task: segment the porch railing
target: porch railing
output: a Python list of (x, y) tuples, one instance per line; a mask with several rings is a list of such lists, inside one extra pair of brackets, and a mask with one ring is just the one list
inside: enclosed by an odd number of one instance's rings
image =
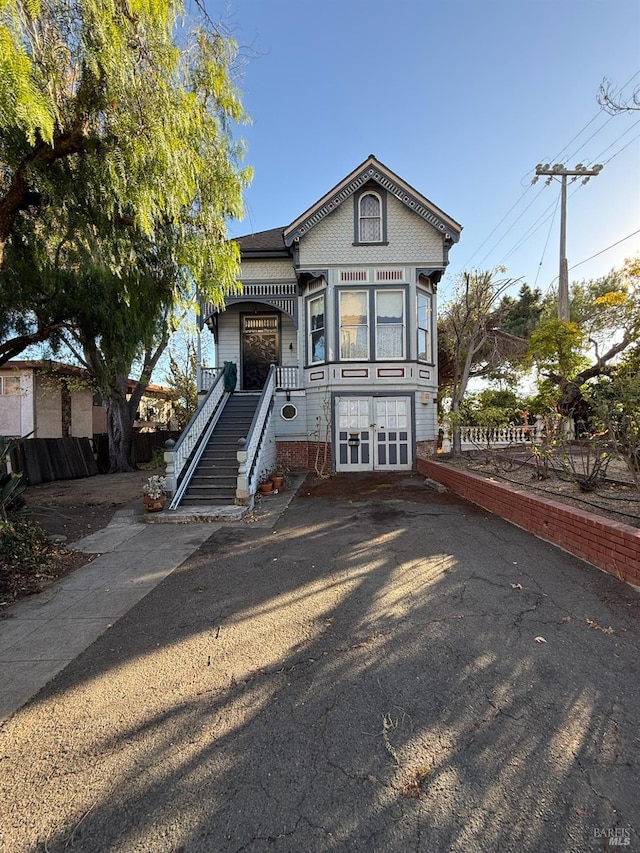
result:
[(166, 464), (167, 491), (174, 496), (171, 505), (171, 509), (179, 502), (178, 489), (178, 484), (187, 478), (182, 476), (188, 462), (200, 457), (195, 448), (202, 450), (228, 395), (224, 390), (223, 369), (216, 369), (216, 373), (213, 383), (192, 419), (173, 448), (165, 452), (164, 456)]
[(289, 366), (285, 367), (279, 366), (276, 369), (276, 379), (275, 381), (276, 389), (281, 390), (294, 390), (300, 388), (300, 372), (298, 366)]
[(243, 448), (237, 452), (238, 470), (236, 494), (236, 500), (238, 504), (248, 504), (255, 493), (261, 477), (271, 471), (276, 461), (276, 453), (275, 434), (272, 417), (273, 401), (276, 384), (276, 366), (272, 365), (265, 383), (259, 405), (257, 409)]
[[(295, 390), (301, 388), (300, 379), (300, 368), (296, 365), (294, 366), (276, 366), (276, 373), (275, 386), (277, 390)], [(219, 372), (220, 368), (210, 368), (202, 367), (200, 375), (202, 389), (208, 391), (212, 386)]]

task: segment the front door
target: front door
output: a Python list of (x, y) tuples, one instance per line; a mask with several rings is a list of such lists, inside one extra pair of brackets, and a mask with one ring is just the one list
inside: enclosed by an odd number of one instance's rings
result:
[(412, 464), (411, 399), (406, 397), (342, 397), (336, 399), (336, 436), (337, 440), (336, 471), (411, 470)]
[(264, 386), (271, 364), (279, 362), (279, 322), (278, 315), (242, 315), (242, 390), (261, 390)]

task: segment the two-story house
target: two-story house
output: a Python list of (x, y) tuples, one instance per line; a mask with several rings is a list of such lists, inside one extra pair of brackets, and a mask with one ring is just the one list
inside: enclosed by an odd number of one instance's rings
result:
[[(336, 471), (411, 470), (418, 454), (432, 452), (437, 436), (437, 360), (436, 291), (447, 264), (450, 247), (459, 240), (461, 226), (372, 155), (288, 226), (240, 237), (242, 294), (229, 298), (222, 313), (203, 305), (201, 322), (216, 336), (217, 364), (233, 363), (238, 371), (235, 396), (266, 393), (262, 406), (269, 418), (266, 462), (256, 464), (254, 448), (250, 448), (245, 475), (254, 483), (260, 472), (277, 460), (291, 467), (315, 468), (319, 459)], [(201, 384), (208, 385), (212, 373), (203, 370)]]

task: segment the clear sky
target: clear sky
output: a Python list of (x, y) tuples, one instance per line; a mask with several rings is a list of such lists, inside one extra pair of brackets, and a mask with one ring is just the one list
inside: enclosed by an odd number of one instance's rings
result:
[(238, 84), (253, 124), (242, 131), (248, 146), (246, 161), (256, 172), (246, 196), (247, 218), (231, 225), (231, 236), (287, 225), (371, 154), (465, 227), (460, 242), (451, 250), (449, 270), (440, 287), (445, 299), (453, 277), (462, 270), (506, 265), (510, 274), (546, 291), (558, 276), (559, 183), (530, 185), (537, 163), (605, 164), (603, 171), (586, 185), (569, 185), (567, 247), (571, 280), (598, 277), (640, 251), (640, 233), (587, 262), (583, 261), (640, 229), (640, 111), (611, 117), (600, 110), (595, 95), (604, 76), (629, 95), (640, 83), (640, 0), (378, 0), (206, 0), (210, 15), (224, 23), (241, 48), (242, 66)]

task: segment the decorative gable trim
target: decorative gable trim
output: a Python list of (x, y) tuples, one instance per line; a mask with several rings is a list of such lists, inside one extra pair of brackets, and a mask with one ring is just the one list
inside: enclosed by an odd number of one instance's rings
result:
[(284, 230), (284, 242), (288, 247), (305, 235), (316, 225), (338, 208), (343, 202), (350, 198), (368, 182), (372, 181), (391, 194), (439, 231), (447, 241), (458, 242), (462, 227), (392, 172), (372, 155), (367, 160), (332, 190)]

